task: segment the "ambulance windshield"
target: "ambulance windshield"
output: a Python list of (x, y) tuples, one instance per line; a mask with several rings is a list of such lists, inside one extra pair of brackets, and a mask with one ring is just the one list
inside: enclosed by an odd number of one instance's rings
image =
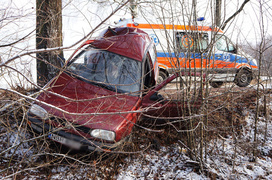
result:
[(215, 36), (216, 42), (216, 48), (219, 50), (227, 52), (234, 52), (235, 50), (235, 48), (231, 42), (226, 36), (222, 35), (217, 35)]

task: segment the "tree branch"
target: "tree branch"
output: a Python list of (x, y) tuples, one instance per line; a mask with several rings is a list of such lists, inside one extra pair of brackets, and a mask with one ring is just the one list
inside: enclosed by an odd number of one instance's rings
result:
[(234, 18), (242, 11), (244, 7), (250, 0), (244, 0), (244, 1), (238, 10), (224, 22), (221, 29), (224, 30), (228, 22), (229, 22)]

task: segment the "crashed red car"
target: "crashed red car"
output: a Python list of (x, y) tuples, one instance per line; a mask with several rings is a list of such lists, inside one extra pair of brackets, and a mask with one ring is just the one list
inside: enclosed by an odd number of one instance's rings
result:
[(66, 64), (63, 71), (56, 77), (51, 80), (44, 88), (46, 91), (41, 92), (31, 107), (28, 113), (28, 123), (33, 130), (39, 133), (48, 133), (48, 137), (55, 141), (75, 149), (84, 149), (102, 151), (106, 151), (114, 149), (120, 145), (130, 133), (133, 127), (144, 111), (149, 115), (160, 116), (181, 116), (181, 103), (163, 100), (156, 92), (177, 76), (175, 75), (166, 80), (161, 84), (156, 86), (156, 78), (158, 70), (156, 56), (155, 47), (148, 34), (139, 29), (127, 27), (122, 28), (110, 28), (105, 31), (99, 39), (88, 41), (81, 48), (77, 50), (75, 57)]

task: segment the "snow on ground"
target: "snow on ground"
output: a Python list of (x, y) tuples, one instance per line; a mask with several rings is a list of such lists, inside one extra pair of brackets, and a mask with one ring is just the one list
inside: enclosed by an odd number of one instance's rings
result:
[[(272, 153), (272, 125), (270, 120), (267, 126), (267, 140), (257, 148), (261, 151), (261, 155), (257, 158), (256, 162), (251, 162), (251, 158), (248, 154), (247, 147), (240, 146), (241, 144), (245, 145), (245, 142), (253, 143), (254, 132), (252, 124), (254, 124), (254, 115), (251, 114), (246, 117), (247, 124), (243, 129), (242, 135), (238, 137), (235, 143), (233, 136), (226, 137), (223, 144), (223, 139), (215, 139), (210, 141), (208, 145), (208, 151), (214, 151), (212, 154), (208, 153), (207, 160), (204, 166), (211, 172), (215, 173), (217, 178), (224, 179), (272, 179), (272, 159), (271, 161)], [(177, 144), (169, 147), (163, 147), (158, 151), (152, 151), (147, 154), (145, 153), (141, 156), (135, 159), (126, 159), (127, 165), (126, 167), (122, 167), (121, 171), (117, 177), (117, 179), (151, 179), (155, 177), (159, 179), (203, 179), (212, 178), (196, 172), (194, 172), (195, 168), (189, 167), (187, 162), (191, 161), (185, 152), (180, 152), (180, 148)], [(259, 131), (258, 138), (259, 142), (263, 142), (264, 138), (264, 130), (266, 123), (264, 119), (259, 121), (258, 126)], [(216, 148), (217, 153), (214, 152)], [(235, 150), (235, 145), (237, 146)]]
[(185, 154), (181, 152), (179, 147), (175, 145), (168, 147), (161, 147), (160, 151), (156, 151), (152, 150), (147, 153), (144, 153), (136, 158), (132, 159), (133, 158), (125, 158), (126, 164), (124, 167), (123, 165), (120, 172), (117, 176), (117, 180), (128, 179), (151, 179), (155, 178), (162, 179), (205, 179), (205, 175), (200, 175), (194, 172), (194, 168), (190, 166), (191, 165), (187, 162), (191, 162), (190, 158)]
[(254, 122), (254, 116), (255, 115), (251, 114), (246, 118), (247, 124), (244, 128), (243, 126), (243, 131), (241, 135), (235, 141), (233, 137), (229, 136), (228, 138), (212, 140), (209, 144), (210, 148), (217, 149), (219, 150), (218, 154), (209, 155), (207, 164), (211, 171), (215, 173), (220, 177), (224, 179), (261, 179), (259, 178), (272, 179), (272, 166), (271, 162), (272, 148), (272, 126), (271, 122), (268, 123), (267, 130), (267, 140), (264, 142), (264, 135), (265, 123), (264, 119), (259, 121), (258, 126), (258, 141), (264, 143), (259, 145), (258, 148), (261, 154), (256, 160), (256, 162), (252, 162), (252, 157), (248, 149), (253, 142), (254, 132), (253, 126)]
[[(53, 163), (47, 163), (52, 158), (40, 160), (38, 153), (47, 153), (52, 154), (48, 157), (62, 157), (54, 151), (42, 150), (34, 141), (25, 143), (23, 142), (31, 137), (22, 124), (16, 121), (8, 127), (3, 121), (0, 125), (0, 143), (3, 145), (0, 147), (1, 153), (13, 145), (18, 145), (18, 148), (14, 148), (0, 156), (0, 166), (1, 168), (0, 179), (5, 179), (8, 177), (4, 174), (8, 163), (11, 162), (9, 174), (16, 173), (16, 175), (25, 179), (37, 179), (41, 178), (54, 179), (82, 179), (87, 178), (94, 179), (105, 179), (109, 178), (121, 180), (134, 179), (212, 179), (216, 178), (223, 179), (272, 179), (272, 126), (271, 119), (267, 122), (264, 117), (259, 117), (258, 128), (258, 156), (255, 162), (252, 159), (252, 149), (254, 133), (254, 112), (245, 109), (246, 123), (241, 129), (240, 134), (236, 133), (231, 134), (224, 137), (218, 137), (209, 141), (207, 145), (207, 158), (204, 162), (203, 167), (204, 171), (200, 174), (200, 167), (198, 163), (189, 158), (187, 151), (177, 143), (167, 146), (161, 146), (159, 150), (149, 149), (140, 153), (124, 157), (121, 161), (105, 160), (104, 162), (93, 165), (94, 162), (85, 164), (72, 161), (72, 163), (57, 162)], [(45, 166), (46, 171), (41, 167), (35, 167), (42, 164)], [(267, 132), (266, 141), (264, 135), (267, 126)], [(270, 111), (272, 108), (272, 104), (270, 104)], [(13, 114), (10, 118), (14, 118)], [(8, 178), (13, 178), (13, 175)]]

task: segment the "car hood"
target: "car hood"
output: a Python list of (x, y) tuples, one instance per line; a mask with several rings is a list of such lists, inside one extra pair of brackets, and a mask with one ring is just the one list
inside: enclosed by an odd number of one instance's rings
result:
[[(136, 113), (129, 113), (128, 111), (138, 110), (140, 106), (140, 98), (135, 96), (117, 93), (92, 84), (88, 83), (64, 73), (62, 73), (56, 78), (51, 81), (46, 87), (49, 87), (48, 91), (43, 92), (39, 95), (38, 99), (48, 104), (52, 105), (61, 109), (61, 110), (53, 108), (48, 105), (40, 104), (43, 108), (47, 110), (50, 115), (55, 116), (59, 118), (65, 119), (70, 122), (87, 127), (91, 129), (103, 129), (115, 131), (125, 126), (130, 123), (134, 124), (136, 116), (132, 118), (132, 114), (138, 114)], [(52, 94), (54, 93), (59, 95)]]

